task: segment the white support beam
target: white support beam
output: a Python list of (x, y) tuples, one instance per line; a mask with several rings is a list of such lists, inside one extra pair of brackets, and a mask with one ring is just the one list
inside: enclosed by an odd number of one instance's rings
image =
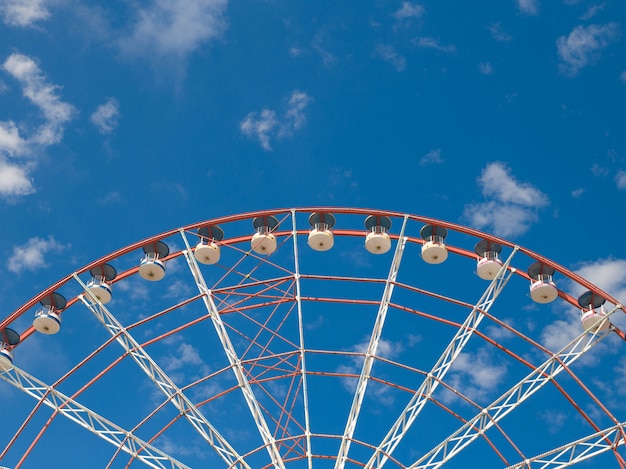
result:
[[(583, 332), (560, 351), (556, 353), (518, 383), (511, 388), (467, 422), (455, 432), (409, 466), (409, 469), (417, 469), (436, 468), (440, 467), (461, 451), (522, 403), (546, 384), (554, 379), (557, 375), (583, 355), (604, 338), (612, 332), (612, 326), (604, 331), (595, 333), (590, 331)], [(619, 304), (606, 315), (605, 322), (616, 311), (621, 308)]]
[(313, 465), (311, 443), (310, 416), (309, 411), (308, 384), (306, 373), (306, 369), (304, 334), (303, 315), (301, 297), (301, 288), (299, 264), (299, 258), (296, 219), (296, 212), (292, 209), (292, 234), (294, 250), (294, 264), (296, 297), (299, 331), (299, 338), (300, 340), (299, 349), (301, 368), (302, 389), (305, 424), (306, 453), (308, 469), (313, 469)]
[(364, 469), (370, 469), (374, 466), (379, 469), (383, 467), (392, 453), (403, 438), (454, 362), (458, 357), (484, 317), (484, 313), (488, 311), (515, 271), (514, 267), (509, 270), (510, 262), (519, 248), (515, 247), (470, 313), (441, 355), (431, 370), (417, 389), (407, 405), (395, 422), (366, 465)]
[(271, 459), (274, 468), (285, 469), (284, 464), (275, 440), (268, 426), (256, 397), (251, 387), (240, 359), (237, 354), (215, 303), (211, 292), (207, 285), (203, 275), (192, 252), (191, 248), (183, 230), (181, 230), (181, 235), (184, 241), (186, 248), (183, 253), (199, 291), (202, 295), (202, 299), (209, 314), (212, 322), (235, 376), (254, 421)]
[(95, 412), (29, 374), (15, 366), (10, 371), (0, 372), (0, 378), (4, 380), (75, 423), (91, 432), (112, 445), (153, 468), (170, 469), (190, 469), (189, 467), (140, 439), (131, 432), (120, 427), (109, 421)]
[(508, 467), (505, 469), (523, 469), (544, 468), (542, 469), (568, 467), (588, 459), (605, 452), (615, 450), (617, 447), (625, 444), (624, 428), (626, 427), (626, 421), (619, 424), (600, 431), (541, 454)]
[(79, 296), (81, 300), (132, 358), (150, 379), (159, 388), (178, 410), (229, 466), (241, 469), (250, 469), (250, 467), (208, 420), (197, 407), (156, 363), (111, 312), (99, 301), (76, 274), (72, 275), (86, 292)]
[(335, 469), (343, 469), (348, 456), (349, 450), (360, 412), (376, 354), (396, 280), (405, 246), (407, 241), (404, 233), (408, 217), (405, 216), (400, 232), (397, 243), (396, 248), (380, 303), (379, 308), (373, 329), (366, 353), (361, 373), (356, 388), (355, 393), (342, 438), (339, 451), (335, 463)]

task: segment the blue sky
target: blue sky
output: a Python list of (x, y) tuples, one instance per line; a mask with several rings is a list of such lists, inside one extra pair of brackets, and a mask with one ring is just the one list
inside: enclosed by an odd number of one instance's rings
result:
[[(340, 2), (189, 0), (165, 0), (90, 2), (83, 0), (0, 0), (0, 253), (2, 318), (51, 284), (97, 258), (158, 233), (205, 220), (249, 211), (316, 206), (367, 207), (430, 217), (476, 228), (526, 247), (583, 276), (620, 301), (626, 301), (626, 251), (623, 240), (626, 194), (626, 5), (618, 0), (505, 0), (497, 2), (406, 1)], [(16, 349), (15, 364), (52, 383), (107, 337), (103, 328), (86, 340), (94, 319), (84, 310), (65, 321), (61, 335), (50, 337), (32, 336)], [(521, 375), (477, 344), (458, 360), (449, 381), (485, 405)], [(502, 314), (539, 342), (557, 350), (581, 327), (575, 312), (558, 306), (520, 326), (530, 307), (507, 292)], [(624, 421), (622, 342), (613, 338), (580, 368), (585, 380)], [(184, 371), (194, 367), (200, 376), (223, 366), (199, 346), (201, 331), (189, 331), (183, 336), (158, 342), (152, 349), (164, 369), (184, 383), (195, 378)], [(113, 384), (128, 379), (130, 390), (146, 386), (131, 362), (125, 363), (84, 399), (113, 421), (130, 428), (145, 416), (146, 408), (132, 404), (140, 397), (115, 406), (94, 398), (110, 391), (116, 404), (128, 396)], [(558, 430), (559, 439), (546, 447), (529, 441), (526, 457), (594, 432), (558, 397), (547, 396), (532, 429), (542, 425)], [(315, 272), (328, 268), (386, 279), (392, 254), (373, 261), (338, 241), (335, 261), (327, 252), (320, 262), (303, 253), (303, 262)], [(394, 316), (380, 353), (399, 362), (431, 346), (427, 336), (444, 349), (447, 332), (407, 332)], [(333, 331), (311, 337), (323, 347), (362, 352), (370, 337), (374, 315), (345, 338), (349, 322), (328, 323), (312, 312), (311, 331)], [(396, 414), (402, 399), (375, 388), (365, 401), (372, 409), (356, 432), (372, 432), (370, 444), (376, 445)], [(118, 311), (121, 322), (160, 310), (151, 297), (157, 288), (132, 278), (116, 287), (118, 306), (125, 297), (130, 305)], [(179, 421), (180, 429), (156, 442), (192, 467), (221, 463), (209, 449), (180, 443), (197, 438)], [(182, 257), (169, 264), (163, 303), (169, 304), (195, 292)], [(4, 413), (11, 436), (36, 402), (0, 382), (0, 395), (13, 411)], [(112, 449), (57, 417), (51, 435), (66, 433), (94, 445), (104, 468)], [(13, 468), (47, 417), (39, 414), (0, 464)], [(478, 299), (483, 290), (451, 281), (431, 287), (471, 302)], [(337, 391), (336, 409), (315, 409), (323, 417), (348, 414), (354, 381)], [(100, 370), (95, 364), (62, 389), (71, 394)], [(363, 359), (345, 357), (341, 363), (319, 363), (334, 370), (359, 370)], [(259, 437), (230, 427), (227, 434), (242, 448)], [(407, 466), (424, 447), (398, 448)], [(116, 266), (120, 272), (131, 267), (141, 255), (131, 252)], [(22, 467), (38, 467), (47, 450), (31, 454)], [(29, 327), (31, 311), (10, 325), (21, 333)], [(608, 457), (581, 467), (618, 467), (613, 456)], [(418, 285), (433, 280), (400, 272), (400, 280)], [(217, 421), (226, 422), (221, 405), (207, 404)], [(559, 286), (578, 296), (582, 288), (564, 279)], [(68, 450), (48, 435), (40, 446)], [(73, 467), (83, 467), (89, 455), (81, 449)], [(354, 285), (354, 296), (382, 294)], [(519, 348), (520, 355), (539, 363), (536, 352)], [(345, 419), (339, 419), (326, 430), (342, 433)], [(45, 365), (36, 357), (48, 351), (57, 358)], [(180, 236), (169, 245), (173, 251), (185, 248)], [(146, 325), (142, 341), (159, 333)], [(438, 355), (429, 356), (420, 367), (427, 370)], [(457, 427), (453, 424), (432, 433), (441, 436)], [(10, 441), (6, 433), (0, 436), (0, 452)], [(77, 293), (75, 284), (63, 292), (68, 298)], [(359, 225), (347, 216), (337, 224)], [(147, 390), (145, 401), (161, 403)], [(626, 320), (616, 317), (614, 323), (626, 329)], [(402, 219), (394, 219), (392, 231), (400, 228)], [(210, 386), (226, 386), (231, 376)], [(126, 467), (122, 457), (111, 467)], [(484, 374), (471, 370), (477, 362)], [(326, 449), (337, 452), (335, 440)], [(190, 397), (202, 395), (198, 386)]]

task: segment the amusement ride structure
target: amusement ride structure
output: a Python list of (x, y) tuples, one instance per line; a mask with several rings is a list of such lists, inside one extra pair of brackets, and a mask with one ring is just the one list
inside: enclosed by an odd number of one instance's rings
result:
[(5, 417), (0, 434), (0, 465), (12, 468), (38, 467), (34, 461), (60, 461), (58, 467), (259, 468), (429, 468), (448, 467), (557, 468), (593, 459), (602, 467), (626, 467), (623, 453), (625, 416), (609, 381), (615, 360), (605, 360), (606, 350), (624, 347), (626, 338), (613, 319), (626, 311), (616, 299), (568, 269), (515, 243), (457, 224), (416, 215), (378, 210), (328, 207), (258, 211), (204, 220), (147, 238), (98, 259), (64, 277), (0, 320), (0, 389)]

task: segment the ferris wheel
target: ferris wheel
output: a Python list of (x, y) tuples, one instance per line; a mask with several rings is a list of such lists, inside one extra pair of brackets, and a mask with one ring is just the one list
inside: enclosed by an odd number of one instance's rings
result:
[(94, 261), (54, 283), (0, 321), (0, 400), (3, 404), (0, 437), (0, 466), (13, 468), (46, 467), (265, 468), (483, 468), (588, 467), (624, 467), (625, 416), (609, 377), (618, 360), (606, 360), (607, 351), (626, 347), (626, 336), (613, 321), (626, 310), (616, 299), (568, 269), (512, 242), (457, 224), (421, 216), (388, 211), (333, 207), (269, 210), (225, 216), (187, 225), (140, 241)]

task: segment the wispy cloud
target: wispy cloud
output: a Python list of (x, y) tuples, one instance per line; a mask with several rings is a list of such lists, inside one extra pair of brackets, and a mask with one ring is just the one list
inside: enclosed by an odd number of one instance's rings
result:
[(422, 5), (418, 4), (414, 4), (405, 1), (400, 8), (393, 13), (392, 16), (397, 19), (402, 20), (414, 18), (418, 18), (422, 17), (425, 13), (425, 9)]
[(490, 62), (480, 62), (478, 66), (479, 72), (484, 75), (489, 75), (493, 74), (493, 67)]
[(601, 4), (591, 5), (581, 17), (580, 19), (583, 20), (589, 20), (596, 16), (597, 14), (605, 9), (606, 5), (606, 3), (599, 3)]
[(615, 176), (616, 185), (619, 190), (626, 190), (626, 171), (622, 170), (619, 170)]
[(57, 143), (62, 139), (64, 125), (71, 120), (75, 112), (75, 108), (68, 103), (62, 101), (58, 94), (60, 87), (50, 84), (34, 59), (18, 53), (14, 53), (7, 58), (3, 65), (3, 69), (15, 78), (22, 86), (23, 95), (31, 101), (42, 113), (46, 122), (40, 126), (37, 132), (33, 137), (33, 142), (47, 146)]
[(32, 26), (35, 23), (46, 19), (51, 15), (44, 0), (3, 0), (0, 4), (0, 16), (2, 14), (3, 22), (9, 26), (24, 27)]
[(65, 126), (73, 117), (76, 111), (72, 105), (61, 100), (59, 93), (60, 87), (50, 84), (34, 59), (18, 53), (12, 53), (2, 65), (2, 70), (14, 78), (21, 86), (23, 95), (41, 112), (44, 122), (30, 132), (26, 131), (27, 137), (23, 136), (22, 130), (12, 121), (0, 122), (0, 196), (9, 197), (26, 195), (34, 192), (35, 188), (30, 175), (35, 166), (34, 160), (15, 159), (19, 157), (34, 157), (40, 151), (51, 145), (59, 143), (62, 138)]
[(500, 162), (494, 162), (487, 165), (478, 179), (478, 183), (485, 198), (486, 202), (467, 205), (464, 211), (464, 217), (469, 220), (470, 224), (479, 229), (490, 228), (496, 234), (503, 237), (516, 236), (524, 233), (537, 218), (537, 210), (549, 203), (548, 197), (542, 192), (530, 184), (518, 182), (511, 174), (510, 168)]
[(434, 149), (425, 154), (420, 160), (419, 164), (423, 166), (423, 165), (436, 164), (443, 164), (444, 160), (441, 155), (442, 151), (440, 147), (439, 149)]
[(45, 258), (47, 254), (57, 254), (70, 247), (57, 242), (51, 235), (46, 239), (36, 237), (29, 239), (25, 244), (18, 246), (13, 246), (13, 250), (12, 254), (7, 261), (7, 268), (12, 272), (18, 274), (24, 271), (33, 271), (38, 269), (47, 267), (48, 265)]
[(577, 76), (581, 69), (589, 65), (593, 64), (598, 60), (601, 50), (607, 47), (611, 42), (617, 38), (619, 29), (616, 23), (610, 23), (603, 25), (576, 26), (568, 36), (560, 36), (556, 43), (558, 56), (560, 60), (559, 67), (560, 71), (565, 75), (571, 77)]
[(430, 37), (417, 37), (419, 38), (414, 38), (410, 41), (418, 47), (435, 49), (444, 52), (451, 53), (456, 51), (456, 46), (450, 45), (441, 44), (438, 38)]
[(164, 59), (177, 60), (186, 59), (189, 54), (204, 44), (221, 37), (226, 28), (227, 24), (224, 16), (228, 2), (227, 0), (153, 0), (146, 5), (138, 7), (136, 11), (136, 19), (130, 32), (117, 43), (125, 55), (133, 57), (140, 57), (160, 61)]
[(495, 41), (502, 42), (507, 42), (512, 40), (514, 38), (510, 34), (505, 31), (504, 30), (499, 22), (489, 25), (487, 28), (490, 32)]
[(389, 45), (380, 44), (376, 46), (374, 56), (379, 58), (392, 65), (396, 71), (400, 72), (406, 70), (406, 58), (397, 52), (393, 46)]
[[(409, 336), (406, 341), (401, 341), (395, 342), (382, 339), (379, 341), (376, 355), (378, 357), (392, 359), (402, 352), (407, 344), (411, 347), (415, 345), (416, 341), (415, 336)], [(392, 389), (381, 383), (371, 381), (368, 385), (368, 394), (376, 396), (379, 403), (387, 406), (393, 404), (393, 396), (388, 392)], [(363, 356), (352, 356), (351, 363), (339, 365), (336, 370), (337, 373), (352, 375), (358, 375), (361, 373), (364, 361)], [(351, 393), (355, 391), (357, 383), (357, 379), (345, 377), (341, 379), (342, 385), (347, 392)], [(370, 339), (369, 337), (355, 345), (351, 350), (364, 354), (367, 350)]]
[(91, 122), (96, 126), (101, 133), (106, 134), (112, 133), (117, 126), (120, 113), (119, 108), (119, 102), (114, 98), (108, 98), (103, 104), (99, 105), (90, 117)]
[(620, 80), (624, 83), (626, 83), (626, 70), (625, 70), (621, 72), (620, 76)]
[(537, 0), (517, 0), (518, 8), (522, 13), (530, 15), (537, 15), (539, 8), (539, 4)]
[(258, 112), (250, 112), (240, 123), (240, 130), (246, 136), (252, 139), (257, 140), (266, 151), (272, 150), (271, 139), (281, 139), (292, 135), (295, 130), (299, 130), (304, 124), (306, 120), (305, 110), (312, 101), (312, 98), (302, 91), (294, 90), (288, 100), (286, 108), (282, 116), (278, 116), (276, 111), (266, 108)]

